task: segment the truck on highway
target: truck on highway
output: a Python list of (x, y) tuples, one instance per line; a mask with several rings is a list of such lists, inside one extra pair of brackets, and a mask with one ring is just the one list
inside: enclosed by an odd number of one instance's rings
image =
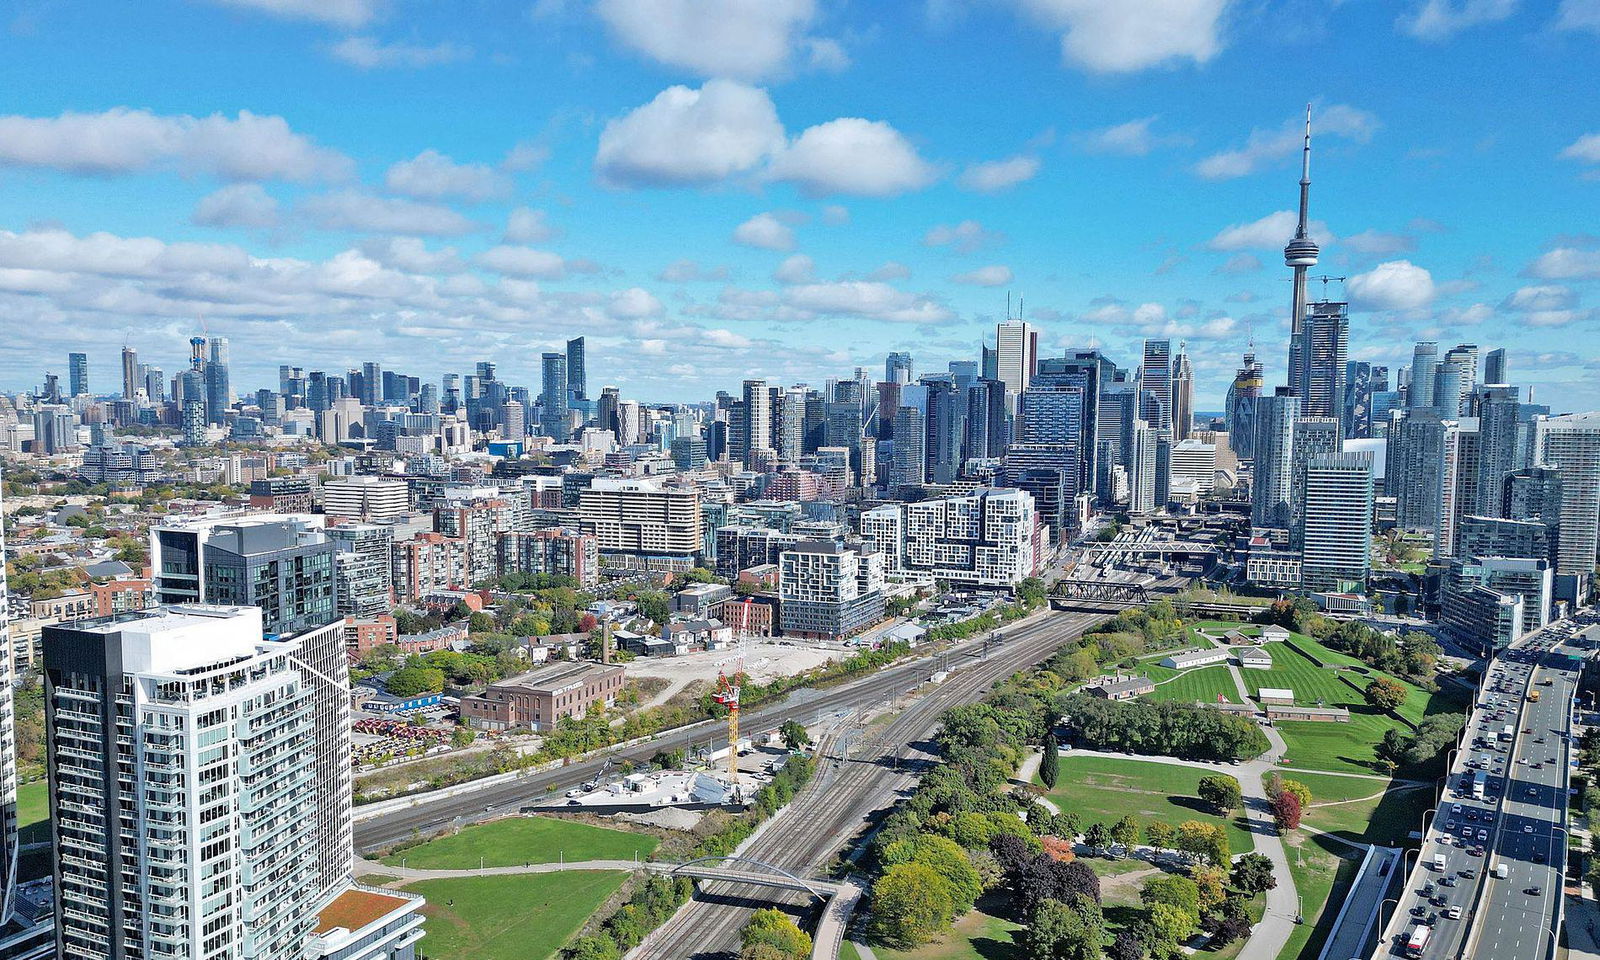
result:
[(1526, 698), (1528, 702), (1539, 702), (1541, 698), (1541, 692), (1535, 689), (1529, 691)]
[(1478, 800), (1482, 800), (1485, 796), (1487, 781), (1487, 775), (1485, 771), (1481, 770), (1476, 770), (1473, 776), (1471, 787), (1471, 798)]
[(1514, 727), (1510, 724), (1506, 724), (1502, 729), (1499, 735), (1499, 740), (1503, 742), (1508, 742), (1512, 740), (1514, 736)]
[(1412, 958), (1420, 958), (1427, 945), (1431, 932), (1431, 927), (1424, 924), (1417, 924), (1412, 930), (1406, 944), (1405, 956)]
[(1498, 879), (1506, 879), (1509, 875), (1509, 865), (1503, 862), (1497, 864), (1494, 868), (1494, 876)]
[(1434, 855), (1432, 862), (1435, 869), (1441, 872), (1445, 871), (1447, 862), (1446, 856), (1441, 853)]

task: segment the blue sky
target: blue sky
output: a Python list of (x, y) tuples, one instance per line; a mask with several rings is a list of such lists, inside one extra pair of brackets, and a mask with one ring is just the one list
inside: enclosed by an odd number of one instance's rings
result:
[(873, 3), (814, 0), (634, 0), (422, 3), (403, 0), (201, 0), (71, 4), (25, 0), (9, 8), (0, 63), (0, 389), (28, 389), (76, 349), (90, 352), (96, 390), (115, 390), (121, 343), (172, 373), (199, 328), (230, 337), (237, 387), (274, 384), (279, 362), (336, 371), (368, 359), (430, 379), (492, 357), (510, 381), (536, 385), (539, 353), (578, 333), (589, 336), (590, 378), (646, 400), (696, 400), (751, 376), (812, 384), (910, 349), (921, 372), (970, 355), (1017, 294), (1049, 350), (1096, 344), (1131, 365), (1144, 335), (1189, 341), (1201, 408), (1216, 408), (1249, 337), (1281, 383), (1289, 290), (1280, 256), (1296, 195), (1299, 125), (1308, 100), (1316, 123), (1312, 203), (1326, 274), (1349, 277), (1352, 357), (1399, 365), (1415, 337), (1511, 348), (1513, 378), (1561, 409), (1600, 407), (1600, 106), (1600, 0), (994, 0)]

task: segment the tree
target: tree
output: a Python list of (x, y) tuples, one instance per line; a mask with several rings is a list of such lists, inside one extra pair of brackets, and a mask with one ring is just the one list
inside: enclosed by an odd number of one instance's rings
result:
[(890, 867), (873, 885), (871, 926), (875, 935), (889, 944), (903, 948), (913, 947), (929, 939), (949, 924), (954, 914), (954, 902), (949, 884), (932, 867), (919, 863), (902, 863)]
[(1312, 794), (1309, 787), (1302, 782), (1285, 778), (1279, 778), (1275, 781), (1276, 789), (1269, 788), (1269, 797), (1284, 792), (1294, 795), (1299, 802), (1302, 810), (1312, 805)]
[(467, 617), (469, 633), (483, 633), (494, 632), (496, 626), (494, 616), (482, 611), (477, 611), (472, 613)]
[(659, 624), (666, 624), (670, 618), (670, 604), (667, 595), (659, 591), (644, 591), (637, 594), (634, 598), (640, 614)]
[(1187, 939), (1194, 931), (1197, 922), (1190, 914), (1181, 908), (1161, 901), (1150, 905), (1146, 915), (1151, 929), (1158, 941), (1168, 945), (1175, 945)]
[(990, 839), (989, 848), (1001, 870), (1008, 874), (1013, 873), (1036, 854), (1036, 848), (1022, 837), (1012, 833), (996, 833)]
[(1146, 960), (1149, 954), (1147, 948), (1139, 937), (1130, 930), (1121, 930), (1117, 935), (1107, 952), (1108, 960)]
[(1225, 831), (1221, 825), (1191, 820), (1178, 825), (1175, 843), (1176, 849), (1219, 866), (1228, 863), (1230, 859), (1230, 845)]
[(1058, 745), (1054, 732), (1045, 734), (1041, 747), (1042, 753), (1039, 773), (1043, 784), (1046, 788), (1051, 789), (1055, 787), (1059, 777), (1059, 766)]
[(798, 750), (812, 742), (811, 738), (804, 725), (792, 719), (783, 722), (779, 729), (779, 735), (786, 748), (792, 751)]
[(1198, 885), (1188, 877), (1164, 874), (1145, 881), (1140, 893), (1141, 902), (1147, 905), (1165, 904), (1178, 908), (1191, 918), (1191, 924), (1197, 924), (1200, 917), (1200, 898)]
[(1110, 831), (1113, 842), (1130, 852), (1139, 842), (1142, 833), (1140, 821), (1131, 815), (1124, 815), (1113, 824)]
[(1283, 791), (1271, 799), (1271, 807), (1275, 823), (1280, 832), (1287, 832), (1298, 828), (1301, 822), (1302, 810), (1300, 800), (1293, 792)]
[(567, 960), (619, 960), (621, 954), (615, 940), (606, 936), (593, 935), (582, 937), (572, 943), (564, 955)]
[(1146, 838), (1150, 845), (1158, 851), (1173, 848), (1176, 837), (1176, 830), (1172, 825), (1163, 821), (1151, 821), (1145, 825)]
[(1202, 916), (1224, 903), (1227, 896), (1227, 875), (1221, 866), (1197, 866), (1190, 871), (1190, 878), (1195, 884), (1198, 894), (1198, 905)]
[(1041, 960), (1098, 960), (1102, 955), (1103, 921), (1098, 904), (1081, 896), (1072, 895), (1070, 902), (1048, 899), (1041, 901), (1032, 912), (1022, 938), (1027, 956)]
[(946, 882), (957, 914), (970, 910), (981, 891), (981, 883), (964, 849), (953, 840), (933, 834), (920, 833), (911, 838), (894, 841), (881, 851), (880, 858), (884, 863), (892, 865), (904, 863), (922, 864), (932, 869)]
[(742, 932), (742, 960), (760, 956), (770, 956), (780, 960), (803, 960), (811, 954), (812, 939), (803, 931), (783, 912), (772, 908), (763, 908), (755, 912)]
[(1364, 698), (1369, 705), (1385, 713), (1392, 712), (1405, 702), (1408, 692), (1407, 688), (1398, 681), (1384, 677), (1379, 677), (1372, 680), (1364, 689)]
[(436, 668), (409, 666), (400, 669), (391, 674), (385, 682), (385, 689), (394, 696), (404, 698), (414, 697), (426, 693), (437, 693), (443, 690), (445, 676), (443, 671)]
[(1251, 896), (1273, 889), (1276, 885), (1272, 862), (1266, 855), (1255, 853), (1248, 853), (1234, 863), (1230, 879), (1234, 887)]
[(1206, 776), (1199, 780), (1197, 790), (1199, 799), (1213, 807), (1220, 813), (1227, 813), (1239, 807), (1242, 802), (1242, 791), (1238, 780), (1232, 776), (1224, 774)]
[(1226, 946), (1250, 935), (1251, 925), (1247, 919), (1236, 917), (1227, 917), (1222, 920), (1211, 934), (1210, 945), (1218, 948)]
[(452, 741), (453, 745), (459, 748), (465, 747), (471, 745), (475, 740), (477, 736), (477, 732), (470, 727), (465, 725), (458, 725), (452, 733)]
[(1097, 822), (1089, 826), (1084, 833), (1084, 842), (1093, 850), (1102, 852), (1110, 847), (1113, 841), (1111, 830), (1103, 823)]

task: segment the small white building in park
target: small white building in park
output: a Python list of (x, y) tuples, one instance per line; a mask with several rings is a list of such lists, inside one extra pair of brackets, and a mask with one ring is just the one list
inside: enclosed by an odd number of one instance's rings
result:
[(1273, 661), (1269, 652), (1258, 647), (1248, 646), (1233, 648), (1233, 653), (1241, 667), (1249, 669), (1271, 669)]
[(1289, 688), (1275, 688), (1261, 687), (1257, 695), (1258, 701), (1264, 705), (1293, 705), (1295, 701), (1294, 692)]
[(1161, 665), (1168, 668), (1181, 670), (1226, 662), (1230, 655), (1228, 649), (1212, 647), (1188, 650), (1170, 654), (1161, 661)]
[(1262, 642), (1286, 642), (1290, 636), (1290, 631), (1280, 626), (1274, 625), (1268, 625), (1261, 628), (1260, 638)]

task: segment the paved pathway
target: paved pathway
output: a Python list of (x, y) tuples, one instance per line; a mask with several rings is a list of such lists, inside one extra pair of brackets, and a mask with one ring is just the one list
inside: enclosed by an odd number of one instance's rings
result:
[(1246, 821), (1255, 841), (1255, 852), (1265, 855), (1272, 863), (1277, 885), (1266, 893), (1267, 902), (1265, 914), (1238, 955), (1238, 960), (1277, 960), (1293, 929), (1298, 912), (1298, 899), (1285, 848), (1273, 822), (1263, 780), (1285, 749), (1281, 736), (1272, 728), (1263, 728), (1273, 748), (1262, 758), (1243, 762), (1237, 766), (1161, 756), (1078, 750), (1072, 752), (1106, 757), (1189, 767), (1232, 775), (1239, 781), (1244, 798)]
[(358, 858), (352, 871), (358, 879), (364, 876), (385, 876), (398, 878), (384, 886), (397, 886), (420, 880), (483, 876), (493, 876), (552, 873), (569, 871), (602, 870), (668, 870), (676, 864), (626, 860), (594, 860), (557, 863), (536, 863), (517, 866), (458, 869), (424, 869), (395, 866)]

